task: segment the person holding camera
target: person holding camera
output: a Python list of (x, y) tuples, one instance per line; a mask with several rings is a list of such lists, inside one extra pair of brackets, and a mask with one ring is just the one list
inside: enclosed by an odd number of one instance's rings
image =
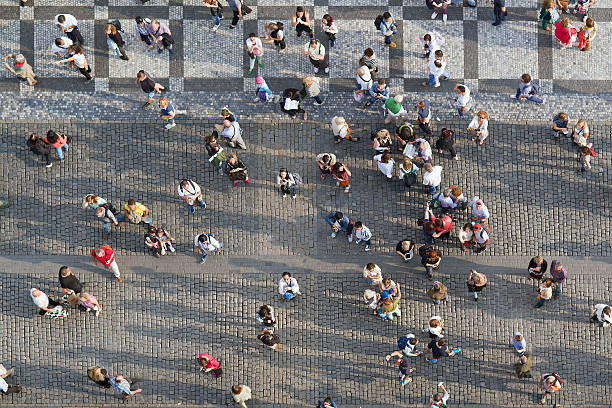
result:
[(296, 183), (294, 178), (292, 174), (288, 172), (286, 168), (281, 168), (277, 177), (277, 188), (279, 189), (279, 193), (283, 198), (287, 196), (287, 194), (291, 194), (292, 198), (296, 198)]
[(383, 19), (379, 28), (381, 32), (385, 39), (385, 44), (391, 48), (395, 48), (396, 44), (391, 41), (393, 35), (397, 33), (397, 28), (396, 23), (392, 16), (388, 11), (382, 14)]
[(279, 293), (284, 299), (288, 300), (292, 300), (296, 295), (301, 294), (297, 280), (291, 276), (290, 272), (284, 272), (280, 281), (279, 280), (279, 285), (278, 289)]

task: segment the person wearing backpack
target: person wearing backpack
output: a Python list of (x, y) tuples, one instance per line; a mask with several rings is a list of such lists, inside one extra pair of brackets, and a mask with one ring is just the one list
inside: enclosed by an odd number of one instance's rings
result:
[(107, 23), (104, 28), (104, 32), (106, 35), (108, 48), (123, 60), (129, 60), (129, 59), (124, 49), (125, 42), (124, 42), (120, 33), (119, 34), (120, 28), (115, 25), (111, 23)]
[(410, 187), (417, 183), (417, 179), (416, 174), (419, 169), (419, 167), (414, 164), (409, 157), (404, 157), (403, 161), (399, 166), (399, 170), (398, 179), (403, 181), (403, 182), (406, 187)]
[(91, 255), (94, 261), (100, 262), (106, 269), (111, 270), (113, 274), (119, 283), (123, 282), (123, 278), (120, 276), (120, 272), (116, 261), (114, 252), (112, 248), (108, 245), (102, 245), (99, 249), (93, 248), (91, 251)]
[(157, 20), (152, 20), (147, 26), (147, 30), (151, 37), (153, 41), (158, 47), (158, 53), (161, 54), (166, 48), (170, 54), (173, 54), (173, 47), (174, 41), (170, 30), (167, 25)]
[(302, 51), (303, 54), (309, 56), (309, 60), (314, 67), (314, 74), (318, 73), (320, 68), (323, 68), (325, 73), (329, 73), (329, 69), (328, 64), (325, 60), (325, 48), (319, 40), (312, 38)]
[(219, 253), (224, 246), (223, 242), (219, 242), (212, 234), (208, 233), (201, 233), (196, 236), (194, 240), (194, 244), (196, 249), (201, 255), (200, 264), (204, 264), (209, 256), (209, 252), (215, 252)]
[(541, 104), (545, 101), (537, 96), (536, 96), (539, 91), (539, 85), (533, 82), (531, 76), (526, 73), (521, 76), (518, 88), (515, 95), (511, 95), (510, 97), (520, 102), (525, 99)]
[(397, 33), (397, 27), (396, 23), (391, 14), (387, 11), (381, 15), (377, 16), (375, 20), (375, 25), (377, 29), (379, 29), (385, 40), (385, 44), (391, 48), (395, 48), (396, 44), (392, 40), (392, 36)]
[(446, 404), (447, 401), (450, 397), (450, 395), (445, 387), (443, 382), (438, 383), (438, 388), (442, 390), (443, 394), (437, 393), (432, 396), (429, 401), (430, 407), (428, 408), (449, 408)]
[(119, 223), (112, 211), (108, 207), (100, 206), (95, 209), (95, 214), (103, 226), (103, 235), (106, 239), (110, 233), (110, 225), (113, 224), (116, 226), (119, 226)]
[(190, 179), (183, 179), (180, 183), (178, 187), (178, 193), (179, 197), (189, 205), (190, 212), (193, 213), (195, 212), (195, 203), (197, 202), (200, 207), (206, 208), (206, 204), (202, 197), (202, 192), (200, 186), (194, 181)]
[(279, 193), (283, 198), (287, 196), (287, 194), (291, 194), (292, 198), (296, 199), (296, 182), (292, 174), (288, 172), (286, 168), (281, 168), (277, 176), (276, 181), (277, 188), (279, 189)]
[(51, 145), (47, 143), (35, 133), (32, 133), (27, 140), (27, 144), (29, 148), (35, 155), (39, 155), (44, 159), (45, 163), (45, 167), (49, 168), (53, 166), (50, 158), (50, 156), (52, 149)]
[(558, 376), (556, 372), (553, 372), (549, 374), (543, 374), (540, 379), (538, 385), (538, 390), (543, 391), (543, 395), (540, 401), (541, 405), (545, 403), (547, 398), (553, 393), (561, 389), (562, 387), (563, 381), (560, 376)]

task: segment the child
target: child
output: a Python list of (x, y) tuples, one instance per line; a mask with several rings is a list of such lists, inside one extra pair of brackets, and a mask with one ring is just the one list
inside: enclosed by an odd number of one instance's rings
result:
[(381, 172), (385, 177), (387, 181), (391, 181), (393, 178), (394, 165), (395, 163), (391, 157), (390, 153), (386, 152), (375, 156), (374, 155), (373, 160), (377, 162), (378, 167)]
[(472, 243), (473, 237), (472, 224), (467, 222), (459, 232), (458, 237), (460, 241), (462, 250), (465, 253)]
[(591, 169), (591, 165), (590, 163), (592, 155), (591, 152), (590, 148), (586, 146), (581, 146), (580, 149), (578, 161), (581, 163), (581, 167), (578, 171), (578, 172), (583, 173)]
[(355, 229), (356, 245), (363, 241), (365, 244), (365, 252), (370, 251), (370, 244), (372, 235), (368, 227), (364, 225), (360, 220), (355, 223)]
[(222, 370), (219, 363), (216, 359), (211, 356), (207, 354), (199, 354), (196, 358), (198, 362), (200, 367), (200, 371), (208, 372), (212, 371), (215, 377), (220, 377), (222, 373)]
[(368, 307), (372, 310), (373, 314), (376, 314), (376, 309), (378, 308), (378, 304), (380, 300), (381, 296), (373, 290), (367, 288), (364, 292), (364, 300)]
[(278, 103), (280, 99), (280, 95), (274, 95), (268, 86), (266, 82), (260, 75), (255, 78), (256, 88), (256, 93), (257, 97), (254, 100), (254, 102), (262, 101), (263, 102), (269, 102)]
[(521, 77), (520, 82), (515, 95), (511, 95), (510, 98), (515, 99), (521, 101), (525, 99), (541, 104), (545, 101), (535, 95), (539, 92), (539, 85), (532, 82), (532, 77), (528, 74), (523, 74)]
[(589, 51), (591, 48), (591, 41), (595, 38), (597, 29), (595, 22), (592, 18), (589, 17), (585, 19), (585, 24), (582, 28), (578, 33), (578, 48), (582, 51)]
[(344, 192), (347, 193), (350, 191), (350, 183), (349, 178), (352, 174), (346, 166), (341, 163), (336, 163), (332, 168), (332, 175), (337, 181), (335, 186), (344, 187)]
[(568, 132), (569, 124), (570, 120), (568, 116), (565, 112), (560, 112), (557, 116), (553, 118), (553, 125), (552, 129), (555, 133), (555, 137), (560, 137), (560, 134), (567, 136)]
[(170, 251), (171, 253), (175, 253), (175, 249), (172, 243), (173, 239), (169, 233), (163, 228), (157, 228), (155, 235), (157, 239), (161, 246), (161, 255), (166, 255), (167, 251)]
[(521, 356), (526, 352), (526, 342), (523, 336), (522, 337), (522, 333), (517, 331), (518, 332), (515, 332), (513, 337), (512, 337), (510, 346), (514, 348), (517, 353)]

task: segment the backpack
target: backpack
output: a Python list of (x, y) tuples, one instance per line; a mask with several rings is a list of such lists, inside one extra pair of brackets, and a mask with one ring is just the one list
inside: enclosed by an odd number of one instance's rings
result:
[(551, 376), (553, 376), (559, 383), (561, 387), (563, 385), (563, 381), (561, 377), (555, 372), (552, 372), (552, 373), (545, 376), (545, 380), (546, 379)]
[[(179, 185), (179, 188), (182, 184), (184, 182), (188, 182), (191, 187), (194, 191), (196, 190), (195, 186), (192, 180), (190, 179), (182, 179)], [(182, 187), (181, 188), (181, 190), (183, 190)]]
[(420, 247), (418, 251), (419, 255), (422, 257), (426, 256), (429, 251), (433, 249), (434, 248), (430, 245), (424, 245)]
[(109, 22), (109, 23), (113, 25), (119, 32), (123, 32), (121, 24), (119, 20), (116, 19)]
[(432, 406), (434, 406), (438, 408), (448, 408), (448, 406), (442, 401), (438, 401), (440, 402), (432, 402)]
[(117, 215), (121, 212), (115, 208), (112, 204), (107, 202), (107, 203), (104, 204), (100, 206), (106, 210), (109, 210), (113, 215)]
[(296, 173), (291, 173), (294, 179), (296, 185), (300, 185), (303, 184), (303, 180), (300, 174)]
[(409, 122), (406, 122), (404, 123), (398, 127), (396, 133), (401, 136), (402, 136), (402, 132), (404, 128), (408, 128), (410, 131), (410, 136), (413, 136), (414, 134), (414, 130), (412, 126)]
[(374, 21), (374, 24), (377, 30), (380, 30), (380, 27), (383, 21), (384, 20), (383, 15), (377, 15), (377, 16)]
[(406, 174), (403, 179), (404, 183), (406, 187), (410, 187), (416, 184), (417, 180), (417, 178), (416, 174), (411, 172), (411, 173)]

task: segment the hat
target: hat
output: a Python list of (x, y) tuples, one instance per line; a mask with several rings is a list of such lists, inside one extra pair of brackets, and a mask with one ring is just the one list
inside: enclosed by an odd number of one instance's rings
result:
[(217, 132), (222, 132), (224, 130), (224, 126), (223, 125), (215, 124), (214, 127)]
[(481, 228), (481, 224), (479, 223), (474, 223), (473, 226), (475, 228)]
[(15, 62), (17, 63), (21, 63), (25, 62), (25, 58), (23, 54), (17, 54), (15, 57)]
[(475, 205), (476, 204), (482, 205), (483, 203), (483, 201), (479, 199), (475, 201)]
[(257, 76), (255, 79), (256, 84), (262, 84), (263, 82), (263, 78), (261, 76)]
[(514, 333), (514, 337), (518, 336), (522, 336), (522, 333), (519, 331), (518, 331)]

